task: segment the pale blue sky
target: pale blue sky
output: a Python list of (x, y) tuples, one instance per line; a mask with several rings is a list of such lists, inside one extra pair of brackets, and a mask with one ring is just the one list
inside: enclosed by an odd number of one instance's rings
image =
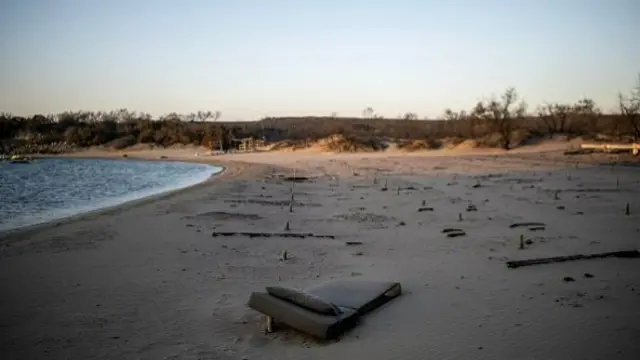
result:
[(630, 90), (640, 69), (640, 1), (636, 0), (405, 0), (385, 1), (313, 0), (0, 0), (0, 110), (22, 115), (77, 110), (107, 110), (123, 108), (159, 115), (170, 112), (189, 112), (209, 109), (222, 111), (224, 120), (251, 120), (266, 116), (295, 115), (324, 115), (359, 116), (368, 105), (384, 116), (394, 116), (411, 110), (423, 117), (440, 115), (445, 108), (470, 108), (476, 101), (514, 85), (532, 107), (544, 101), (572, 101), (588, 95), (606, 108), (614, 107), (618, 90)]

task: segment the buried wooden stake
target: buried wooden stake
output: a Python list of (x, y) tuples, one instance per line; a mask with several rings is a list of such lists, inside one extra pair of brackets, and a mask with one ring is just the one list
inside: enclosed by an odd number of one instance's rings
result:
[(293, 212), (293, 206), (295, 199), (294, 201), (294, 197), (293, 186), (291, 190), (292, 191), (291, 194), (291, 198), (289, 206), (289, 212)]
[(458, 220), (459, 221), (463, 221), (462, 213), (459, 213)]
[(293, 188), (297, 178), (296, 175), (296, 169), (294, 166), (293, 173), (293, 177), (294, 181), (292, 183), (292, 190)]
[(620, 191), (618, 190), (620, 190), (620, 185), (619, 176), (617, 176), (616, 179), (616, 190)]
[(520, 244), (519, 249), (522, 250), (524, 249), (524, 236), (522, 233), (520, 236)]
[(282, 251), (279, 261), (280, 259), (280, 261), (284, 261), (288, 260), (288, 253), (286, 249)]
[(285, 229), (283, 230), (287, 231), (290, 231), (290, 224), (288, 220), (285, 225)]
[(423, 207), (426, 206), (426, 200), (422, 200), (422, 204), (421, 204)]
[(396, 192), (397, 195), (401, 194), (400, 193), (400, 187), (401, 186), (397, 185)]
[(554, 194), (554, 200), (558, 200), (560, 199), (559, 196), (560, 191), (558, 190), (556, 190)]
[(630, 214), (630, 204), (627, 202), (626, 204), (625, 215), (629, 216)]

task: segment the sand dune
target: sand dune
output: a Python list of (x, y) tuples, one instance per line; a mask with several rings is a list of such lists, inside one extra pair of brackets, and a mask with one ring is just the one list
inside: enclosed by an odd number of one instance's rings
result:
[[(602, 159), (592, 156), (565, 158), (553, 144), (545, 150), (523, 148), (508, 155), (492, 152), (364, 153), (333, 155), (310, 152), (245, 154), (194, 157), (193, 149), (128, 152), (131, 158), (168, 159), (212, 162), (228, 168), (220, 178), (166, 197), (13, 234), (0, 239), (0, 351), (5, 359), (360, 359), (635, 359), (640, 351), (640, 259), (604, 259), (507, 269), (506, 260), (640, 248), (640, 173), (637, 167), (591, 165)], [(330, 279), (347, 277), (378, 278), (402, 282), (406, 294), (366, 317), (361, 325), (335, 342), (321, 344), (290, 330), (267, 335), (260, 330), (261, 316), (245, 306), (250, 292), (275, 284), (303, 287)], [(211, 237), (213, 231), (282, 231), (288, 221), (292, 230), (335, 235), (335, 239)], [(291, 184), (279, 175), (294, 173), (312, 178), (294, 186), (294, 212), (289, 211)], [(447, 237), (444, 228), (461, 228), (465, 236)], [(510, 227), (515, 222), (541, 222), (545, 226)], [(93, 152), (83, 156), (110, 157), (120, 154)], [(286, 262), (277, 260), (283, 249), (291, 256)], [(520, 250), (520, 236), (526, 240), (525, 248)], [(345, 245), (352, 240), (363, 245)]]

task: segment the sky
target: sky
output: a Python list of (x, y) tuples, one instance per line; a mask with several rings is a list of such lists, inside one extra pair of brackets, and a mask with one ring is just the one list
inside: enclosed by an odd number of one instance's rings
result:
[(224, 121), (255, 120), (266, 116), (317, 115), (361, 116), (364, 108), (371, 106), (378, 115), (393, 117), (410, 111), (423, 118), (440, 116), (446, 108), (469, 109), (477, 102), (499, 94), (512, 85), (528, 103), (530, 111), (543, 102), (570, 102), (589, 96), (606, 110), (615, 109), (618, 91), (630, 91), (640, 71), (640, 0), (397, 0), (393, 1), (321, 0), (0, 0), (0, 111), (23, 116), (81, 110), (104, 111), (125, 108), (158, 116), (172, 112), (187, 113), (202, 110), (220, 110)]

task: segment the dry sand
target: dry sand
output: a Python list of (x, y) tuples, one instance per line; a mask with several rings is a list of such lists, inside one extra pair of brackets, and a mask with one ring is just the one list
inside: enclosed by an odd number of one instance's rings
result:
[[(640, 259), (607, 259), (507, 269), (505, 260), (640, 248), (640, 169), (631, 167), (591, 166), (592, 157), (566, 159), (555, 152), (541, 153), (528, 149), (509, 155), (463, 155), (451, 153), (325, 155), (310, 153), (242, 154), (194, 158), (192, 150), (130, 152), (130, 157), (209, 161), (226, 166), (227, 170), (215, 180), (160, 198), (23, 231), (0, 239), (0, 349), (1, 359), (373, 359), (636, 359), (640, 349)], [(261, 316), (245, 306), (249, 293), (277, 283), (300, 288), (334, 278), (357, 277), (401, 281), (405, 294), (363, 319), (362, 324), (339, 340), (321, 344), (290, 330), (267, 335), (261, 331)], [(304, 239), (211, 237), (212, 230), (282, 231), (288, 220), (292, 230), (336, 235), (336, 239)], [(312, 181), (296, 184), (293, 213), (288, 212), (291, 185), (277, 176), (291, 173), (294, 167), (298, 174), (313, 177)], [(525, 221), (545, 222), (545, 230), (510, 229), (509, 224)], [(446, 227), (462, 228), (467, 236), (449, 238), (440, 233)], [(111, 157), (119, 154), (92, 152), (82, 156)], [(292, 257), (283, 263), (277, 259), (285, 248)], [(532, 242), (519, 250), (520, 234)], [(346, 246), (345, 241), (361, 241), (362, 246)], [(625, 203), (631, 203), (631, 215), (625, 215)], [(433, 211), (417, 211), (420, 207), (432, 207)], [(466, 211), (472, 203), (478, 211)]]

